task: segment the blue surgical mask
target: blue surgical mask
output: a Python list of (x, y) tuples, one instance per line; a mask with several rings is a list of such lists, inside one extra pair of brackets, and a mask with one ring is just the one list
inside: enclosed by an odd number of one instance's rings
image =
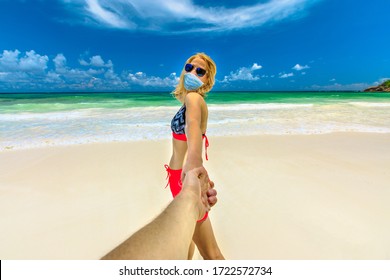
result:
[(185, 89), (190, 90), (196, 90), (200, 88), (204, 83), (195, 75), (191, 73), (186, 73), (184, 76), (184, 85)]

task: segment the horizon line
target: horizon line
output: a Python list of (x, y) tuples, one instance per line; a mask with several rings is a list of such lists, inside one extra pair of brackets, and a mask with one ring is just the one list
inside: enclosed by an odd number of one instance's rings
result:
[[(67, 94), (89, 94), (98, 93), (98, 94), (105, 93), (169, 93), (172, 91), (20, 91), (16, 92), (0, 92), (0, 94), (54, 94), (58, 93)], [(230, 93), (231, 92), (287, 92), (364, 92), (364, 90), (217, 90), (215, 91), (211, 91), (208, 93), (226, 92)]]

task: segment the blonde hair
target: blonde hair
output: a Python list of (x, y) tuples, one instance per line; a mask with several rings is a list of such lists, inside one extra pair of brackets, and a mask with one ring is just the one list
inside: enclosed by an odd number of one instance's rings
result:
[[(216, 71), (217, 71), (215, 62), (209, 56), (204, 53), (196, 53), (196, 54), (190, 57), (185, 63), (185, 64), (190, 63), (196, 58), (200, 58), (204, 60), (206, 63), (207, 67), (206, 72), (207, 78), (207, 82), (198, 89), (195, 91), (201, 95), (201, 96), (206, 97), (206, 93), (210, 91), (214, 85), (215, 83), (215, 79)], [(183, 66), (183, 69), (180, 76), (179, 82), (175, 89), (172, 93), (174, 97), (176, 97), (179, 101), (183, 101), (184, 100), (184, 96), (191, 91), (186, 90), (184, 86), (184, 75), (186, 72)]]

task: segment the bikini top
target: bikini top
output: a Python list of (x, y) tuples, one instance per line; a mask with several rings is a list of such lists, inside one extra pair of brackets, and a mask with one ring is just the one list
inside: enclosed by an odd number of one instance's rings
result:
[(173, 133), (178, 134), (184, 134), (185, 136), (185, 123), (186, 117), (185, 115), (186, 111), (186, 107), (184, 104), (175, 115), (172, 120), (171, 123), (171, 128)]
[[(187, 141), (187, 138), (185, 133), (186, 107), (184, 104), (175, 115), (172, 120), (171, 122), (171, 126), (173, 138), (174, 138), (181, 141)], [(204, 134), (206, 133), (202, 134), (202, 140), (205, 139), (205, 154), (206, 160), (208, 160), (207, 149), (209, 147), (209, 143), (206, 134)]]

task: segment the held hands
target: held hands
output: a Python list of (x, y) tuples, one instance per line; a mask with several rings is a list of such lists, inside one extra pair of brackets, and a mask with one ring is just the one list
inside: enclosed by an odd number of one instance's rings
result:
[(188, 171), (183, 182), (183, 190), (185, 189), (194, 193), (199, 200), (198, 202), (199, 212), (199, 217), (202, 218), (206, 212), (210, 211), (211, 207), (215, 205), (217, 201), (217, 196), (216, 198), (217, 193), (214, 187), (214, 182), (210, 181), (207, 172), (203, 167), (199, 167)]
[(198, 168), (202, 168), (202, 174), (203, 172), (207, 174), (207, 172), (205, 168), (203, 166), (202, 158), (196, 159), (195, 159), (189, 155), (182, 168), (181, 181), (184, 182), (185, 177), (187, 173), (191, 170)]

